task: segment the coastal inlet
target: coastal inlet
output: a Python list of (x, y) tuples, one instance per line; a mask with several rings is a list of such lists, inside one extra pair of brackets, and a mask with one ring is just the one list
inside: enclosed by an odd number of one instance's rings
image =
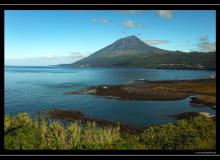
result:
[[(65, 110), (74, 110), (82, 112), (87, 117), (109, 121), (118, 122), (129, 125), (134, 125), (140, 127), (144, 127), (153, 124), (164, 124), (170, 122), (175, 122), (175, 118), (168, 116), (186, 112), (206, 112), (214, 116), (216, 112), (214, 108), (215, 92), (215, 79), (210, 79), (211, 76), (215, 76), (215, 71), (183, 70), (144, 69), (138, 68), (101, 68), (91, 67), (85, 68), (75, 67), (21, 67), (5, 66), (5, 113), (11, 115), (15, 115), (21, 112), (26, 112), (33, 116), (38, 113), (47, 110), (52, 110), (58, 108)], [(193, 97), (197, 97), (201, 94), (205, 98), (212, 96), (213, 100), (208, 104), (191, 103)], [(213, 86), (209, 94), (209, 82)], [(72, 92), (80, 94), (63, 94)], [(195, 90), (189, 90), (193, 85)], [(181, 80), (191, 80), (185, 82)], [(142, 97), (139, 93), (144, 94)], [(198, 79), (206, 79), (204, 81)], [(152, 93), (150, 96), (146, 94)]]

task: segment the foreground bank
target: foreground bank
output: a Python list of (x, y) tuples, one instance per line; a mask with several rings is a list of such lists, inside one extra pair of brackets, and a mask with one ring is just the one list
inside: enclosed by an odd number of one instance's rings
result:
[(61, 150), (65, 149), (76, 150), (108, 149), (119, 150), (124, 149), (167, 150), (197, 150), (195, 149), (203, 150), (216, 150), (216, 124), (215, 119), (203, 116), (197, 116), (186, 119), (179, 120), (174, 124), (157, 125), (146, 128), (143, 132), (136, 134), (132, 134), (120, 132), (120, 126), (112, 127), (107, 126), (99, 127), (92, 121), (82, 125), (78, 120), (65, 127), (57, 121), (54, 121), (49, 124), (44, 120), (34, 120), (29, 117), (27, 113), (21, 113), (17, 115), (9, 117), (6, 114), (4, 124), (4, 144), (5, 149), (16, 150), (56, 150)]

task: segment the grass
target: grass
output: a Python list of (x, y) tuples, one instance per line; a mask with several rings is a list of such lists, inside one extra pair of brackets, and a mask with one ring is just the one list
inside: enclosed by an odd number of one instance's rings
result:
[(119, 126), (115, 127), (97, 127), (96, 122), (87, 122), (87, 124), (83, 125), (78, 121), (71, 123), (65, 127), (58, 121), (54, 121), (50, 123), (46, 122), (44, 119), (38, 120), (34, 120), (29, 117), (27, 113), (21, 113), (15, 116), (5, 116), (4, 127), (4, 147), (8, 150), (110, 150), (127, 150), (129, 149), (134, 150), (138, 149), (149, 150), (151, 149), (156, 150), (216, 150), (216, 122), (211, 118), (201, 116), (197, 116), (192, 118), (179, 120), (174, 124), (168, 123), (170, 124), (158, 125), (149, 127), (141, 133), (135, 135), (127, 133), (128, 134), (121, 134)]
[[(83, 126), (79, 122), (71, 123), (66, 129), (59, 121), (55, 121), (51, 123), (46, 122), (44, 119), (40, 120), (33, 120), (25, 113), (21, 113), (14, 117), (5, 116), (5, 138), (4, 136), (5, 144), (5, 148), (8, 149), (22, 150), (37, 149), (55, 150), (78, 149), (99, 149), (104, 148), (109, 145), (115, 142), (120, 138), (119, 133), (119, 127), (112, 128), (108, 127), (104, 128), (98, 128), (94, 122), (89, 122)], [(17, 120), (16, 125), (14, 122)]]

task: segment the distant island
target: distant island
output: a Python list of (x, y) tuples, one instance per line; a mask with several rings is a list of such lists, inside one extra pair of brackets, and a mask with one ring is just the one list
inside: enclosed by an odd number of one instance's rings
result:
[(192, 52), (172, 51), (166, 50), (151, 46), (145, 43), (141, 40), (135, 36), (131, 36), (122, 38), (107, 46), (97, 51), (89, 56), (71, 64), (60, 64), (60, 66), (69, 66), (92, 67), (141, 67), (146, 68), (167, 69), (184, 69), (207, 70), (216, 70), (216, 52)]

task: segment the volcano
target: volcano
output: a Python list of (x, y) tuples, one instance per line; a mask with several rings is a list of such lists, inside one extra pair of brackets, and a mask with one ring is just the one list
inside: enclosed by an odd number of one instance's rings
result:
[(204, 69), (215, 69), (216, 63), (216, 52), (190, 52), (172, 51), (166, 50), (151, 46), (145, 43), (141, 40), (135, 36), (127, 36), (129, 37), (122, 38), (107, 46), (97, 51), (89, 56), (71, 64), (66, 64), (69, 66), (81, 66), (86, 67), (84, 66), (99, 67), (140, 67), (149, 68), (182, 69), (201, 69), (197, 67), (202, 65)]
[(99, 50), (89, 56), (78, 61), (73, 64), (79, 66), (79, 65), (92, 66), (110, 66), (130, 64), (134, 62), (134, 60), (145, 58), (153, 54), (159, 54), (166, 53), (170, 52), (170, 51), (157, 48), (149, 45), (145, 43), (141, 40), (135, 36), (127, 36), (129, 37), (122, 38), (107, 46), (102, 49)]

